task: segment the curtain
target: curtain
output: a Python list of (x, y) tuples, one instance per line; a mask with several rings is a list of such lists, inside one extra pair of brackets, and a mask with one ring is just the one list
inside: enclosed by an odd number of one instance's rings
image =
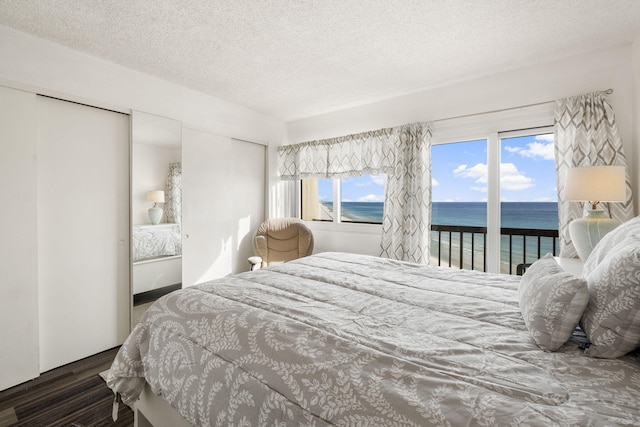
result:
[(181, 224), (181, 163), (177, 162), (169, 165), (165, 191), (165, 204), (164, 209), (166, 221), (168, 223), (172, 223)]
[(375, 175), (391, 171), (393, 167), (393, 146), (391, 138), (394, 129), (382, 129), (376, 131), (372, 131), (329, 139), (282, 146), (278, 148), (278, 169), (281, 180), (293, 180), (309, 178), (339, 178), (369, 174)]
[(400, 260), (429, 264), (429, 233), (431, 214), (431, 128), (428, 123), (416, 123), (394, 129), (393, 139), (395, 156), (393, 170), (387, 175), (381, 245), (381, 256)]
[[(557, 187), (558, 191), (558, 203), (560, 246), (560, 257), (578, 257), (569, 235), (569, 222), (583, 216), (583, 203), (565, 201), (564, 184), (568, 170), (572, 167), (583, 166), (604, 166), (608, 165), (627, 166), (621, 138), (615, 120), (614, 113), (605, 92), (597, 92), (556, 100), (554, 131)], [(633, 217), (631, 183), (627, 170), (626, 177), (626, 201), (622, 203), (601, 203), (601, 206), (610, 217), (623, 222)]]

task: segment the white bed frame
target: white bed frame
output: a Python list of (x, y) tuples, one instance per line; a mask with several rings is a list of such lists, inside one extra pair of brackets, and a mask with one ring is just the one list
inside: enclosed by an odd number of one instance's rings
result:
[(138, 401), (134, 405), (134, 427), (191, 427), (191, 425), (167, 402), (160, 397), (155, 395), (151, 390), (148, 384), (146, 383)]
[(182, 255), (168, 256), (142, 260), (133, 263), (133, 295), (181, 283), (182, 279)]

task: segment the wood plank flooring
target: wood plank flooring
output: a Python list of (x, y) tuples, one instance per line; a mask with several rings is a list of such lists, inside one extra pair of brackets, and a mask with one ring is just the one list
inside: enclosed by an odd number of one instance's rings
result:
[(0, 392), (0, 427), (28, 426), (32, 427), (45, 426), (78, 427), (101, 426), (128, 427), (133, 425), (133, 412), (124, 404), (120, 405), (118, 419), (114, 424), (112, 416), (113, 393), (98, 374), (109, 368), (119, 348), (115, 348), (44, 373), (40, 377), (28, 382)]

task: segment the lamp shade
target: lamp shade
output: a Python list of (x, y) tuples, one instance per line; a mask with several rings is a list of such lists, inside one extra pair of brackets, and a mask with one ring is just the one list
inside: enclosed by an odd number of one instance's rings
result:
[(588, 166), (584, 167), (575, 167), (568, 170), (565, 183), (565, 199), (573, 201), (589, 201), (592, 209), (586, 212), (586, 217), (577, 219), (569, 223), (569, 233), (573, 244), (580, 258), (585, 261), (599, 241), (609, 232), (621, 223), (617, 220), (606, 217), (603, 211), (595, 208), (598, 202), (617, 202), (624, 201), (626, 196), (625, 175), (625, 168), (621, 166)]
[(148, 200), (155, 203), (164, 203), (165, 201), (164, 191), (150, 191), (147, 196)]
[(617, 202), (624, 201), (626, 196), (625, 177), (625, 170), (624, 166), (586, 166), (584, 167), (575, 167), (568, 170), (565, 183), (565, 199), (570, 201), (611, 202)]

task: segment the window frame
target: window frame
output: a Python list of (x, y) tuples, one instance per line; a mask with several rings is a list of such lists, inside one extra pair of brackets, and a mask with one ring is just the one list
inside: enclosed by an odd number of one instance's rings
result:
[[(333, 201), (333, 221), (323, 220), (304, 220), (316, 224), (339, 224), (362, 225), (368, 225), (381, 227), (382, 221), (378, 223), (374, 222), (360, 221), (342, 221), (342, 178), (331, 178), (333, 187), (332, 191)], [(298, 218), (302, 218), (302, 207), (303, 203), (302, 194), (303, 184), (301, 179), (298, 186), (299, 202), (298, 205)], [(358, 175), (358, 176), (371, 175), (371, 174)]]
[[(520, 127), (513, 130), (494, 130), (483, 135), (474, 132), (458, 139), (449, 139), (441, 138), (431, 146), (445, 144), (458, 143), (479, 140), (487, 140), (487, 224), (486, 247), (486, 271), (492, 273), (500, 273), (501, 215), (501, 199), (500, 176), (501, 154), (501, 140), (507, 138), (553, 133), (553, 124), (547, 124), (540, 126), (525, 128)], [(497, 127), (509, 126), (509, 121), (502, 124), (497, 122), (493, 125)]]

